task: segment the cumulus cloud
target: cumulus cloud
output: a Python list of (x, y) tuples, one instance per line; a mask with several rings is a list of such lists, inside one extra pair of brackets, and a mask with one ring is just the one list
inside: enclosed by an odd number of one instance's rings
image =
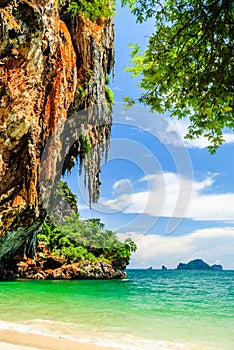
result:
[(143, 235), (134, 232), (130, 232), (123, 234), (119, 234), (120, 239), (123, 240), (130, 236), (135, 241), (138, 247), (137, 251), (132, 258), (130, 267), (134, 268), (144, 268), (151, 266), (158, 268), (165, 264), (168, 268), (175, 268), (179, 262), (187, 262), (193, 259), (201, 258), (210, 264), (218, 263), (219, 262), (227, 269), (234, 269), (234, 254), (233, 250), (234, 240), (234, 227), (216, 227), (214, 228), (197, 230), (182, 236), (166, 235), (153, 234)]
[(146, 183), (146, 189), (140, 191), (137, 189), (139, 184), (134, 185), (128, 180), (119, 181), (112, 186), (115, 190), (118, 188), (117, 196), (112, 199), (101, 199), (96, 209), (106, 212), (121, 212), (125, 214), (144, 214), (156, 217), (187, 218), (195, 220), (234, 221), (234, 193), (207, 193), (207, 189), (211, 189), (218, 174), (210, 174), (202, 181), (196, 181), (179, 174), (167, 172), (162, 172), (157, 174), (151, 174), (140, 179), (139, 183)]

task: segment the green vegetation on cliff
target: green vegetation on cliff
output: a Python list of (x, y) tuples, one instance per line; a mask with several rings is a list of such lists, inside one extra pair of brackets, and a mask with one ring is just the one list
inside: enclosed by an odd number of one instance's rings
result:
[(70, 217), (65, 217), (65, 221), (60, 225), (56, 225), (51, 222), (44, 222), (40, 232), (37, 236), (38, 246), (41, 251), (39, 254), (42, 258), (45, 254), (53, 256), (59, 256), (65, 258), (67, 263), (72, 263), (87, 260), (94, 262), (99, 261), (104, 261), (123, 269), (127, 266), (130, 260), (131, 253), (136, 251), (136, 244), (129, 238), (123, 243), (119, 241), (116, 233), (110, 230), (104, 228), (104, 224), (100, 222), (100, 219), (94, 219), (82, 220), (78, 214), (75, 214)]
[[(113, 15), (115, 10), (116, 2), (115, 0), (109, 1), (111, 0), (76, 0), (71, 2), (67, 10), (70, 12), (72, 16), (76, 16), (80, 14), (94, 22), (101, 18), (105, 18), (103, 19), (109, 18)], [(121, 3), (123, 5), (128, 5), (131, 9), (135, 1), (133, 0), (122, 0)], [(63, 4), (63, 0), (61, 0), (57, 2), (59, 7)]]
[(93, 1), (85, 0), (78, 0), (76, 1), (72, 1), (69, 7), (68, 6), (68, 11), (74, 16), (81, 14), (95, 22), (97, 19), (102, 18), (108, 18), (112, 16), (114, 12), (114, 1), (113, 3), (108, 0), (91, 0)]
[(67, 183), (61, 180), (58, 184), (52, 201), (54, 206), (52, 213), (48, 219), (43, 223), (37, 236), (37, 254), (40, 259), (46, 259), (50, 256), (63, 258), (67, 264), (83, 261), (87, 260), (91, 262), (98, 262), (103, 261), (117, 268), (124, 270), (129, 263), (131, 257), (131, 253), (136, 251), (136, 244), (129, 238), (122, 243), (114, 231), (106, 229), (103, 223), (97, 218), (82, 220), (77, 211), (77, 198), (68, 187)]

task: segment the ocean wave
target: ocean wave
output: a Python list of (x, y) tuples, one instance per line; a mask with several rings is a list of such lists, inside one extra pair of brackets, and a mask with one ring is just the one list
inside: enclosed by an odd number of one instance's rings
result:
[(123, 350), (190, 350), (190, 347), (186, 345), (167, 341), (158, 341), (134, 337), (130, 335), (111, 334), (96, 332), (92, 333), (83, 331), (76, 331), (77, 325), (65, 323), (38, 319), (34, 319), (21, 323), (8, 322), (0, 320), (0, 330), (4, 331), (12, 331), (25, 334), (31, 334), (63, 339), (85, 343), (93, 343), (93, 344), (105, 347), (110, 347)]

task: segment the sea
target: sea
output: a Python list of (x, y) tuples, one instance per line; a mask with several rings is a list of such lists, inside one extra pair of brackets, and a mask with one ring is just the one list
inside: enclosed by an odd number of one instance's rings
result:
[(92, 342), (99, 345), (122, 349), (137, 350), (143, 349), (162, 350), (234, 350), (234, 271), (197, 271), (175, 270), (127, 270), (128, 277), (121, 280), (93, 280), (61, 281), (19, 280), (8, 282), (0, 282), (0, 330), (12, 330), (24, 333), (41, 334), (45, 336), (60, 337), (87, 342)]

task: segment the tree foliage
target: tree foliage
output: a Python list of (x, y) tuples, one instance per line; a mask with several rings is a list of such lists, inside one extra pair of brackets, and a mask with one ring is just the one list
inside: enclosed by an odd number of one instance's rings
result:
[(68, 203), (71, 207), (76, 209), (77, 207), (77, 197), (70, 189), (68, 185), (65, 181), (61, 180), (60, 180), (57, 185), (56, 191), (55, 193), (59, 199), (56, 199), (61, 201), (61, 197), (65, 197), (64, 198)]
[(74, 16), (81, 14), (85, 17), (90, 19), (95, 22), (97, 19), (102, 18), (108, 18), (112, 16), (114, 12), (114, 6), (115, 2), (111, 2), (108, 0), (75, 0), (77, 1), (72, 1), (69, 7), (68, 6), (68, 11)]
[[(234, 34), (234, 2), (226, 0), (168, 0), (163, 2), (151, 0), (122, 0), (123, 5), (128, 4), (132, 12), (136, 15), (139, 22), (144, 21), (151, 17), (155, 17), (155, 31), (149, 39), (147, 50), (141, 55), (139, 47), (133, 47), (132, 56), (133, 67), (128, 68), (133, 76), (142, 75), (142, 79), (139, 85), (146, 91), (139, 97), (139, 101), (149, 105), (152, 109), (161, 113), (169, 111), (171, 115), (180, 118), (189, 117), (190, 123), (187, 138), (193, 139), (202, 135), (206, 136), (210, 142), (210, 151), (214, 152), (223, 142), (223, 129), (226, 127), (234, 131), (234, 118), (233, 114), (234, 100), (234, 88), (233, 84), (234, 78), (233, 70), (234, 66), (233, 50)], [(130, 98), (124, 99), (130, 104), (136, 103)]]
[(44, 244), (48, 250), (49, 254), (66, 258), (68, 263), (77, 262), (84, 260), (95, 261), (106, 261), (112, 264), (116, 261), (120, 262), (120, 266), (125, 266), (130, 262), (131, 253), (136, 251), (136, 245), (130, 238), (126, 239), (123, 243), (118, 239), (117, 234), (113, 231), (106, 229), (103, 223), (98, 219), (81, 220), (78, 214), (71, 216), (67, 216), (64, 223), (61, 225), (56, 225), (51, 222), (44, 222), (41, 228), (41, 232), (36, 236), (39, 244)]

